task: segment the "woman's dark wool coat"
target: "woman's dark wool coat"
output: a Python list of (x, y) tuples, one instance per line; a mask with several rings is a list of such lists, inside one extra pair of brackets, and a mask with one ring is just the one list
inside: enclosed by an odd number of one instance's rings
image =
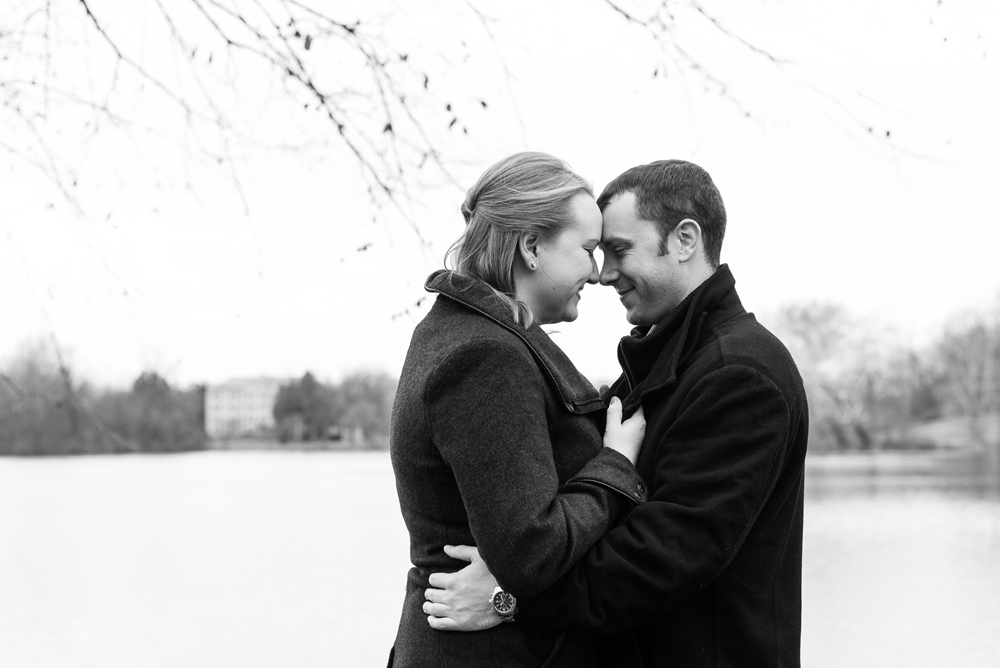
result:
[(650, 499), (605, 536), (565, 577), (539, 597), (521, 602), (520, 621), (554, 627), (568, 625), (605, 632), (634, 631), (646, 668), (672, 666), (716, 668), (751, 666), (793, 668), (799, 665), (804, 458), (807, 444), (807, 404), (801, 378), (786, 348), (742, 307), (731, 272), (724, 264), (656, 328), (639, 328), (621, 342), (618, 355), (626, 374), (609, 390), (623, 399), (626, 414), (641, 401), (647, 421), (646, 438), (636, 467), (651, 486)]
[(645, 487), (627, 459), (601, 445), (605, 407), (594, 388), (538, 326), (525, 329), (512, 321), (510, 308), (483, 282), (442, 270), (429, 277), (426, 289), (440, 294), (427, 316), (415, 329), (401, 375), (393, 409), (390, 450), (402, 514), (410, 536), (411, 568), (391, 665), (408, 667), (594, 665), (593, 636), (542, 630), (514, 622), (476, 633), (442, 632), (431, 629), (421, 608), (431, 572), (452, 572), (466, 565), (443, 554), (443, 545), (476, 545), (502, 587), (519, 597), (536, 595), (556, 580), (632, 506), (645, 498)]

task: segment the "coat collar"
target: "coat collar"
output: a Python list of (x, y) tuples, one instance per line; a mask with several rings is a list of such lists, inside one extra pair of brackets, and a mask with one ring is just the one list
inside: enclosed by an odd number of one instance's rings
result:
[(629, 384), (630, 392), (623, 408), (628, 412), (646, 393), (676, 383), (677, 370), (700, 345), (704, 335), (723, 322), (745, 312), (735, 289), (735, 280), (728, 266), (723, 264), (664, 319), (654, 327), (638, 327), (620, 341), (618, 352), (619, 361)]
[(519, 337), (527, 346), (555, 387), (564, 405), (572, 412), (580, 414), (603, 410), (605, 406), (594, 387), (575, 367), (564, 353), (536, 323), (527, 329), (514, 322), (509, 306), (483, 281), (447, 270), (438, 270), (429, 276), (425, 284), (425, 289), (473, 310)]

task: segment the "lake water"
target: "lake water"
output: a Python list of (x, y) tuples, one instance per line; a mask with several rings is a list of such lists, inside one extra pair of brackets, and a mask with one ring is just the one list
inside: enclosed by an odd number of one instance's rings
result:
[[(214, 668), (382, 666), (395, 631), (407, 563), (407, 545), (386, 453), (296, 453), (264, 451), (37, 459), (0, 459), (0, 665), (4, 668)], [(1000, 665), (1000, 504), (994, 483), (983, 481), (976, 461), (964, 456), (932, 455), (816, 458), (810, 464), (804, 552), (803, 665), (808, 666), (933, 666), (994, 667)]]

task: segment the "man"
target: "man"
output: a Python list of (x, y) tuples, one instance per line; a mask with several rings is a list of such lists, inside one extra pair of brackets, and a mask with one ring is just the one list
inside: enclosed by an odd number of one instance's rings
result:
[[(607, 186), (598, 200), (603, 216), (601, 284), (615, 287), (634, 331), (619, 344), (618, 354), (623, 372), (605, 398), (621, 397), (626, 415), (643, 405), (648, 429), (636, 467), (650, 489), (650, 501), (634, 509), (621, 525), (610, 530), (564, 577), (536, 598), (517, 600), (516, 622), (551, 628), (584, 627), (606, 635), (633, 631), (644, 666), (798, 666), (801, 617), (801, 562), (804, 458), (807, 439), (807, 403), (800, 376), (786, 348), (742, 307), (731, 271), (719, 262), (726, 221), (723, 199), (706, 171), (688, 161), (666, 160), (629, 169)], [(433, 574), (425, 608), (433, 628), (477, 630), (501, 622), (501, 617), (487, 606), (494, 582), (480, 559), (457, 574)], [(469, 561), (475, 548), (448, 548)]]

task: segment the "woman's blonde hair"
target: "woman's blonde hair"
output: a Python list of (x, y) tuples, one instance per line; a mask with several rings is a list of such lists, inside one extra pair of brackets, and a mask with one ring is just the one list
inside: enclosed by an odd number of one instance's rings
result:
[(551, 239), (568, 226), (569, 199), (581, 191), (593, 196), (592, 187), (571, 169), (567, 163), (548, 154), (537, 152), (520, 152), (499, 161), (486, 170), (469, 190), (461, 208), (467, 224), (465, 233), (448, 249), (445, 263), (460, 274), (480, 279), (492, 287), (500, 298), (510, 306), (515, 321), (529, 328), (533, 319), (529, 307), (515, 298), (514, 265), (520, 236), (524, 233), (536, 233), (540, 239)]

